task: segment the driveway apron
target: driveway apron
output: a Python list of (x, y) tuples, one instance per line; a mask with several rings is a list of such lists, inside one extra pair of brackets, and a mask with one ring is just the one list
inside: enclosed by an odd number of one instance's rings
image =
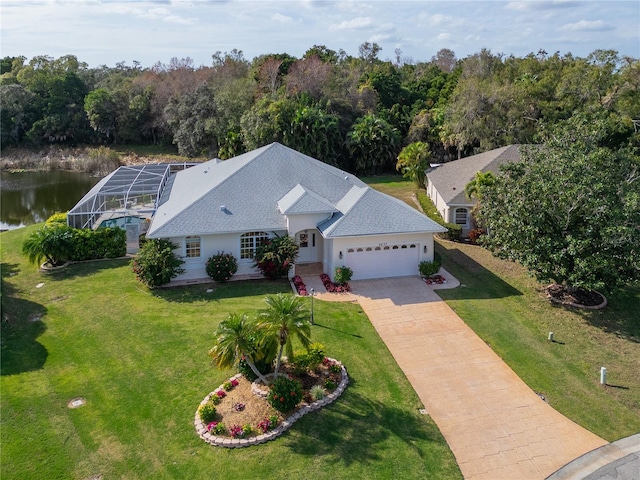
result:
[(358, 281), (351, 282), (353, 293), (417, 393), (429, 414), (439, 427), (455, 456), (465, 479), (510, 480), (543, 479), (575, 458), (603, 445), (607, 442), (563, 416), (547, 404), (520, 379), (457, 315), (436, 293), (417, 277)]

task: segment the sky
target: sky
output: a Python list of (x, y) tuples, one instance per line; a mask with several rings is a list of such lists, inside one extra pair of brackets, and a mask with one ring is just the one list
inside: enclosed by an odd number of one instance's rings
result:
[(411, 63), (428, 61), (442, 48), (452, 49), (460, 59), (486, 48), (492, 52), (521, 57), (540, 50), (583, 57), (597, 49), (613, 49), (624, 55), (640, 59), (640, 0), (612, 1), (605, 0), (445, 1), (411, 0), (407, 1), (229, 0), (0, 0), (0, 56), (24, 56), (30, 59), (43, 54), (56, 58), (70, 54), (94, 68), (102, 65), (115, 66), (119, 61), (131, 66), (135, 60), (145, 69), (159, 62), (168, 64), (171, 58), (192, 58), (195, 66), (212, 64), (212, 53), (240, 49), (247, 60), (267, 53), (287, 53), (299, 59), (312, 45), (323, 45), (335, 51), (342, 49), (349, 55), (358, 56), (358, 46), (365, 42), (375, 42), (381, 47), (380, 60), (395, 59), (398, 48), (402, 60)]

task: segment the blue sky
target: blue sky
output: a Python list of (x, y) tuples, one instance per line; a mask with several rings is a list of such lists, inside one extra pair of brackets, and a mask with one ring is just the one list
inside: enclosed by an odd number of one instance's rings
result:
[(168, 63), (172, 57), (191, 57), (197, 65), (211, 65), (211, 53), (240, 49), (248, 60), (265, 53), (287, 53), (300, 58), (314, 43), (357, 56), (359, 45), (366, 41), (382, 46), (381, 59), (395, 58), (395, 50), (400, 49), (405, 60), (428, 61), (440, 48), (450, 48), (461, 59), (486, 47), (493, 52), (522, 56), (543, 49), (547, 52), (585, 56), (597, 49), (615, 49), (622, 55), (640, 58), (640, 0), (616, 1), (531, 0), (519, 1), (412, 1), (230, 0), (158, 0), (154, 1), (92, 0), (0, 0), (0, 57), (23, 55), (29, 59), (37, 55), (61, 56), (71, 53), (92, 67), (103, 65), (113, 66), (121, 60), (130, 65), (135, 59), (147, 68), (157, 62)]

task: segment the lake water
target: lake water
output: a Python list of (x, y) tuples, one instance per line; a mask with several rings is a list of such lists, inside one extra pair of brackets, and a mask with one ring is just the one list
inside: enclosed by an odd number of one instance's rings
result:
[(99, 178), (95, 178), (83, 173), (55, 171), (51, 172), (26, 172), (12, 173), (0, 171), (0, 230), (12, 229), (44, 221), (54, 213), (68, 211), (98, 182)]

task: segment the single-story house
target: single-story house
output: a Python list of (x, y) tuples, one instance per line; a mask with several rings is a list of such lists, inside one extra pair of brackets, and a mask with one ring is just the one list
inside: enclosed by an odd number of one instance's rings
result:
[(219, 252), (231, 253), (239, 260), (238, 276), (259, 273), (253, 265), (254, 251), (263, 239), (290, 234), (300, 246), (297, 263), (321, 263), (324, 271), (332, 277), (335, 267), (345, 265), (353, 269), (353, 280), (398, 276), (417, 275), (419, 262), (425, 260), (432, 261), (434, 252), (433, 234), (445, 231), (441, 226), (404, 202), (372, 189), (355, 176), (277, 143), (273, 143), (225, 161), (212, 160), (175, 173), (168, 184), (147, 233), (147, 238), (167, 238), (179, 245), (178, 254), (185, 260), (184, 273), (174, 280), (207, 279), (205, 264), (208, 258)]
[(461, 225), (463, 236), (467, 236), (470, 230), (474, 228), (474, 220), (471, 213), (476, 201), (466, 198), (465, 188), (468, 183), (473, 180), (477, 172), (487, 172), (498, 173), (500, 165), (511, 162), (517, 162), (521, 161), (520, 146), (516, 144), (507, 146), (435, 166), (426, 171), (427, 194), (434, 204), (444, 220), (450, 223)]

